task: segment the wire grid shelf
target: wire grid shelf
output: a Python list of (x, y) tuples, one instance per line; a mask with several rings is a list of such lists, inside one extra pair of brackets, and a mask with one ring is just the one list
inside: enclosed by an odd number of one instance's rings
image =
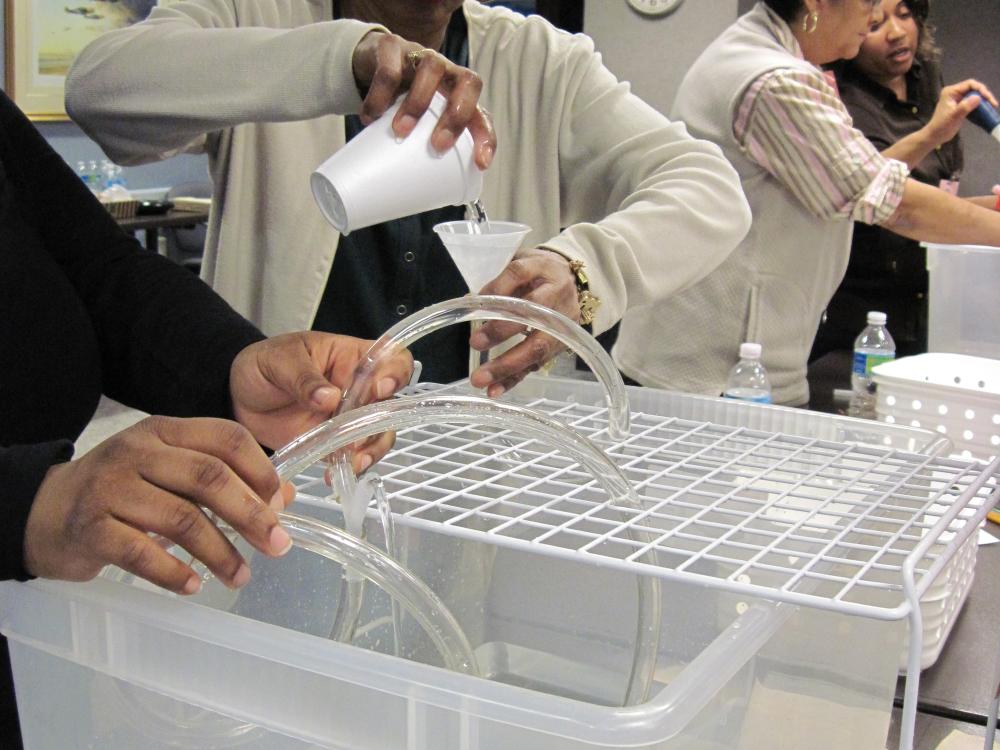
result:
[[(399, 432), (394, 449), (378, 465), (396, 522), (473, 540), (671, 579), (686, 580), (736, 593), (890, 620), (905, 618), (994, 502), (994, 465), (937, 458), (874, 446), (859, 446), (633, 411), (630, 437), (619, 443), (607, 437), (607, 409), (542, 397), (518, 401), (515, 391), (508, 400), (551, 415), (597, 443), (616, 463), (639, 494), (640, 510), (610, 499), (589, 473), (542, 441), (521, 437), (514, 431), (469, 425), (429, 424)], [(313, 466), (296, 481), (300, 498), (319, 502), (329, 494), (320, 466)], [(462, 387), (423, 384), (409, 393), (469, 393)], [(912, 585), (904, 581), (907, 560), (912, 568)]]

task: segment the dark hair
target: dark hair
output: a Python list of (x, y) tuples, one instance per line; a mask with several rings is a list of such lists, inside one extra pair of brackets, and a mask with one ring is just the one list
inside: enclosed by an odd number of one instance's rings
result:
[(787, 23), (793, 21), (803, 8), (803, 0), (764, 0), (765, 4), (769, 7)]
[(928, 18), (930, 11), (930, 0), (903, 0), (913, 16), (918, 28), (918, 36), (919, 40), (917, 54), (921, 59), (935, 61), (940, 57), (940, 50), (937, 46), (934, 39), (934, 26), (929, 23)]

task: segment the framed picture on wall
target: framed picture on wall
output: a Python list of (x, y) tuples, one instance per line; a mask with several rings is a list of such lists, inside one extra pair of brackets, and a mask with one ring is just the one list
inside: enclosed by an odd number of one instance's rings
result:
[(91, 41), (105, 32), (131, 25), (144, 19), (157, 4), (157, 0), (5, 0), (5, 28), (6, 74), (5, 91), (32, 120), (67, 120), (64, 106), (64, 85), (66, 75), (77, 54)]

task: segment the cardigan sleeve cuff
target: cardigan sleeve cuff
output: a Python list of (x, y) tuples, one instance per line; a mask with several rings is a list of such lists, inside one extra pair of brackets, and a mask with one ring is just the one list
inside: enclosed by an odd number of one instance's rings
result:
[(25, 568), (24, 553), (24, 540), (27, 521), (37, 491), (51, 466), (70, 460), (73, 454), (73, 444), (66, 439), (43, 443), (0, 447), (0, 478), (3, 482), (2, 499), (0, 512), (0, 579), (28, 580), (32, 577)]

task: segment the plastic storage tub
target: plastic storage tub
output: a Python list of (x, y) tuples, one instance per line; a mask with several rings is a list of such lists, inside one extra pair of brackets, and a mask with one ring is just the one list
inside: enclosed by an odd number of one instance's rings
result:
[[(279, 561), (255, 557), (251, 585), (237, 594), (208, 584), (199, 597), (182, 599), (125, 578), (104, 578), (85, 585), (38, 581), (0, 584), (0, 628), (9, 639), (26, 747), (183, 748), (503, 749), (638, 748), (685, 750), (882, 747), (887, 733), (905, 624), (890, 571), (920, 536), (905, 512), (929, 502), (931, 481), (920, 474), (912, 492), (883, 510), (857, 482), (903, 482), (902, 468), (925, 463), (888, 451), (885, 443), (907, 450), (933, 444), (933, 434), (907, 428), (651, 391), (632, 391), (633, 411), (687, 411), (681, 419), (758, 420), (753, 429), (713, 429), (686, 420), (652, 442), (643, 422), (634, 426), (635, 471), (657, 470), (657, 492), (685, 492), (671, 514), (693, 514), (669, 535), (672, 550), (690, 545), (689, 572), (662, 580), (663, 631), (652, 697), (640, 706), (616, 708), (625, 684), (636, 625), (636, 578), (613, 558), (584, 558), (562, 546), (606, 526), (607, 518), (570, 511), (581, 505), (579, 482), (563, 467), (553, 474), (536, 448), (484, 442), (470, 448), (467, 432), (457, 437), (446, 425), (398, 438), (397, 448), (383, 464), (387, 487), (401, 486), (402, 503), (421, 501), (424, 525), (402, 525), (405, 563), (433, 588), (460, 622), (489, 681), (438, 668), (435, 653), (403, 621), (407, 659), (396, 658), (390, 606), (369, 586), (355, 648), (326, 638), (335, 613), (339, 567), (298, 548)], [(593, 384), (538, 378), (516, 389), (519, 399), (545, 395), (604, 406)], [(513, 508), (545, 495), (554, 500), (505, 531), (494, 525), (489, 532), (511, 540), (512, 547), (482, 544), (480, 523), (504, 525), (502, 494), (515, 489)], [(767, 600), (814, 553), (815, 607)], [(521, 477), (474, 480), (478, 462), (493, 462), (502, 451), (510, 451)], [(571, 520), (577, 530), (537, 545), (510, 535)], [(560, 415), (581, 430), (598, 409), (567, 405)], [(800, 433), (825, 432), (820, 438), (776, 439), (754, 430), (793, 429), (800, 418)], [(724, 502), (696, 524), (697, 496), (719, 494)], [(297, 509), (336, 523), (338, 511), (300, 504)], [(853, 450), (828, 441), (849, 434), (873, 449)], [(748, 563), (749, 574), (729, 583), (732, 561)], [(433, 526), (446, 519), (468, 535), (444, 535)], [(867, 551), (881, 546), (878, 566), (865, 563)], [(847, 581), (844, 596), (825, 600)], [(424, 474), (428, 483), (404, 484)]]
[[(903, 624), (754, 601), (696, 586), (663, 585), (664, 629), (653, 696), (647, 703), (627, 709), (612, 707), (624, 687), (635, 629), (635, 585), (629, 575), (502, 549), (486, 565), (475, 543), (436, 539), (409, 530), (409, 561), (444, 599), (469, 636), (487, 680), (326, 640), (339, 571), (320, 557), (296, 550), (281, 562), (253, 559), (254, 580), (238, 598), (221, 591), (201, 604), (120, 582), (2, 584), (3, 630), (9, 641), (27, 750), (54, 748), (216, 748), (377, 750), (635, 748), (682, 750), (881, 747), (888, 729)], [(359, 640), (391, 651), (392, 636), (385, 603), (369, 591)], [(410, 658), (434, 657), (417, 644)]]
[(927, 244), (927, 266), (929, 274), (929, 297), (928, 348), (930, 352), (958, 353), (984, 357), (1000, 358), (1000, 326), (995, 325), (1000, 318), (1000, 297), (995, 293), (1000, 284), (1000, 247)]

